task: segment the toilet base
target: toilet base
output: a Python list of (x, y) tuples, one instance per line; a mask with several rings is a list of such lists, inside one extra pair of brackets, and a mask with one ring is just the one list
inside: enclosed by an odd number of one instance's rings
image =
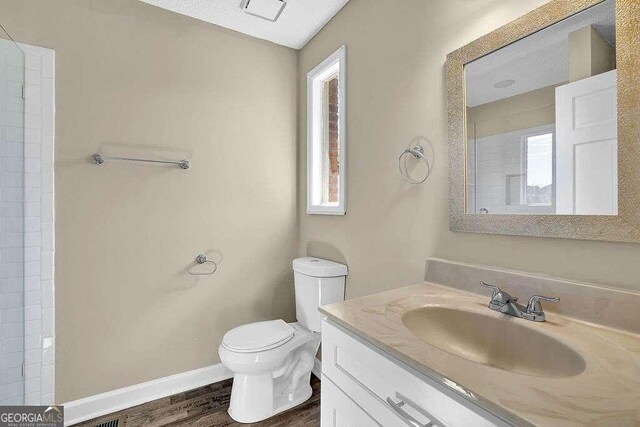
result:
[[(234, 421), (245, 424), (254, 423), (262, 421), (301, 404), (307, 401), (312, 395), (312, 389), (309, 383), (299, 385), (297, 390), (293, 392), (291, 396), (287, 395), (278, 396), (275, 400), (264, 397), (254, 406), (246, 407), (245, 404), (251, 400), (245, 393), (244, 395), (244, 402), (241, 406), (231, 404), (229, 408), (228, 413)], [(274, 402), (275, 409), (270, 405), (266, 407), (265, 403), (270, 403)], [(234, 376), (234, 387), (236, 383), (236, 379)], [(240, 395), (240, 392), (235, 395)]]
[(312, 389), (310, 385), (311, 372), (314, 364), (316, 354), (320, 344), (320, 334), (307, 333), (299, 344), (291, 344), (295, 346), (282, 362), (281, 367), (275, 371), (260, 373), (235, 373), (233, 383), (230, 404), (228, 412), (232, 419), (240, 423), (253, 423), (261, 421), (301, 404), (308, 400), (312, 395)]

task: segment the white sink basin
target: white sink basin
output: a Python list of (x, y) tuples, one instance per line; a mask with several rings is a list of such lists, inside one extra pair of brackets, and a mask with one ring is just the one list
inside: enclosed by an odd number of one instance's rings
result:
[(541, 377), (571, 377), (582, 373), (586, 367), (584, 359), (574, 350), (551, 336), (536, 330), (541, 324), (517, 318), (502, 318), (466, 311), (443, 307), (424, 307), (406, 312), (402, 318), (402, 322), (417, 338), (446, 352), (473, 362), (520, 374)]

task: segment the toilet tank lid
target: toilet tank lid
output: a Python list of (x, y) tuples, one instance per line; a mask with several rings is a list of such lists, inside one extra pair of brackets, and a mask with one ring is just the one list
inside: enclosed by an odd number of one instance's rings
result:
[(308, 276), (322, 278), (346, 276), (348, 272), (347, 266), (342, 264), (327, 260), (311, 257), (306, 257), (302, 258), (296, 259), (293, 262), (293, 270)]

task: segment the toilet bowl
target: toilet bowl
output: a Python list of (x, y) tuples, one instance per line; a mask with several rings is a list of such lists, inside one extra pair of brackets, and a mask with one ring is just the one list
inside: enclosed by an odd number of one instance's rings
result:
[(219, 354), (222, 362), (234, 375), (230, 405), (228, 413), (238, 423), (251, 423), (261, 421), (304, 402), (311, 397), (310, 376), (321, 340), (320, 327), (321, 321), (317, 308), (322, 305), (343, 301), (347, 266), (315, 258), (303, 258), (293, 261), (295, 281), (297, 323), (287, 323), (281, 319), (254, 323), (240, 326), (226, 333), (219, 348)]

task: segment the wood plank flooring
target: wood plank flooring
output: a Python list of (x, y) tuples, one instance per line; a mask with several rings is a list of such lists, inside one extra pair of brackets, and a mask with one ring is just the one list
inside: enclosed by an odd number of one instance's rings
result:
[(320, 425), (320, 380), (312, 375), (311, 383), (313, 391), (312, 397), (305, 403), (260, 423), (252, 424), (240, 424), (232, 420), (227, 413), (231, 391), (232, 380), (228, 380), (137, 406), (75, 425), (77, 427), (95, 427), (101, 424), (115, 419), (119, 420), (118, 427), (159, 426), (183, 426), (204, 427), (243, 426), (282, 427), (287, 426), (316, 427)]

